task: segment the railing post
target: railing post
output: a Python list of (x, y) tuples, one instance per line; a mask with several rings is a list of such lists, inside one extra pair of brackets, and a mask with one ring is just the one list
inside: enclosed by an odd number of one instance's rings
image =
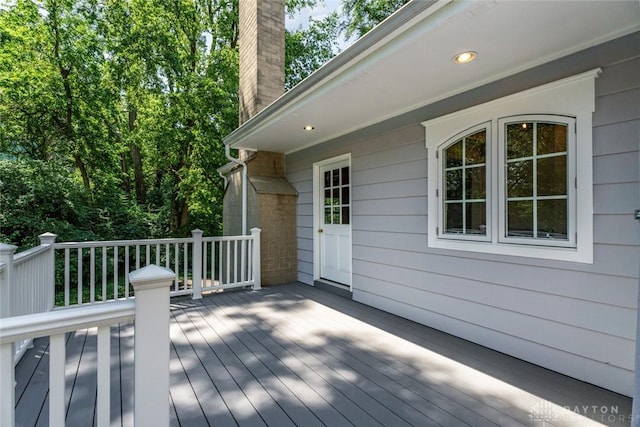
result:
[(175, 276), (174, 271), (153, 264), (129, 273), (129, 280), (135, 290), (135, 330), (134, 353), (134, 426), (169, 427), (169, 353), (170, 349), (169, 332), (169, 288)]
[(8, 317), (11, 316), (12, 294), (15, 290), (12, 288), (14, 255), (17, 248), (17, 246), (0, 243), (0, 263), (4, 264), (4, 271), (0, 273), (0, 318)]
[(199, 299), (203, 296), (201, 295), (202, 283), (202, 241), (203, 231), (199, 229), (196, 229), (191, 231), (193, 239), (192, 270), (192, 288), (193, 290), (192, 299)]
[(39, 235), (41, 245), (49, 245), (49, 252), (47, 264), (44, 268), (45, 276), (50, 278), (50, 282), (47, 287), (47, 305), (49, 310), (53, 310), (55, 303), (55, 254), (54, 245), (57, 235), (49, 232)]
[[(0, 344), (0, 426), (15, 427), (15, 379), (14, 360), (15, 352), (14, 343), (10, 342), (8, 343)], [(11, 317), (12, 295), (15, 291), (13, 287), (13, 269), (16, 246), (0, 243), (0, 263), (4, 265), (4, 269), (0, 274), (0, 323), (2, 318)]]
[(260, 246), (260, 238), (261, 228), (252, 228), (251, 232), (253, 243), (252, 265), (253, 269), (253, 289), (257, 290), (261, 289), (261, 266), (260, 259), (261, 261)]
[(14, 347), (12, 342), (0, 344), (0, 426), (15, 427), (15, 388), (14, 351)]

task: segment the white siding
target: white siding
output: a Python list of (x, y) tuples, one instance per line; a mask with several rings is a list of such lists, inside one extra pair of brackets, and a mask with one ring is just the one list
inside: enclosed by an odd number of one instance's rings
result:
[(287, 159), (289, 179), (299, 192), (298, 242), (299, 278), (303, 283), (313, 283), (312, 163), (348, 152), (352, 155), (353, 207), (353, 295), (354, 299), (483, 345), (627, 395), (632, 394), (636, 307), (640, 253), (637, 224), (631, 213), (640, 206), (639, 194), (640, 60), (636, 58), (610, 66), (602, 63), (603, 73), (596, 81), (596, 111), (594, 115), (594, 264), (585, 264), (432, 249), (427, 247), (427, 167), (423, 128), (417, 123), (371, 137), (351, 140), (344, 138), (291, 154)]

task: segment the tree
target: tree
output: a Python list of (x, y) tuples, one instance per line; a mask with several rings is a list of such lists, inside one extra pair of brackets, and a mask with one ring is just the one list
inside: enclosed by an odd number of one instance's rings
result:
[(365, 34), (401, 7), (411, 0), (342, 0), (341, 3), (344, 19), (342, 27), (347, 37), (351, 37), (355, 35), (357, 39)]
[[(220, 232), (223, 189), (216, 169), (226, 163), (222, 139), (238, 126), (238, 0), (17, 0), (0, 7), (0, 160), (5, 162), (0, 186), (18, 198), (4, 201), (0, 218), (0, 234), (22, 240), (27, 235), (10, 231), (11, 227), (24, 230), (18, 207), (53, 218), (49, 231), (58, 232), (84, 237), (121, 238), (160, 234), (182, 234), (196, 226), (211, 234)], [(335, 12), (302, 28), (286, 32), (286, 87), (290, 88), (330, 59), (338, 50), (337, 38), (349, 19), (359, 21), (352, 33), (359, 34), (389, 13), (398, 2), (343, 0), (343, 14)], [(18, 203), (19, 193), (32, 187), (45, 189), (48, 181), (66, 190), (50, 193), (60, 200), (61, 214), (40, 207), (57, 205), (42, 194), (29, 198), (31, 205)], [(288, 14), (321, 3), (317, 0), (285, 0)], [(70, 215), (62, 206), (71, 206), (83, 215)]]

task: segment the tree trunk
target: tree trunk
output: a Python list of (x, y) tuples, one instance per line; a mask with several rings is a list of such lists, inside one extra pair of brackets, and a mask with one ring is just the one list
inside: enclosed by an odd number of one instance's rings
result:
[(90, 183), (88, 174), (86, 166), (81, 158), (78, 154), (74, 154), (74, 158), (76, 165), (78, 168), (81, 174), (83, 182), (84, 187), (89, 191), (90, 191)]
[(131, 185), (128, 168), (127, 158), (125, 153), (121, 153), (120, 158), (121, 163), (122, 179), (122, 189), (129, 197), (131, 189)]

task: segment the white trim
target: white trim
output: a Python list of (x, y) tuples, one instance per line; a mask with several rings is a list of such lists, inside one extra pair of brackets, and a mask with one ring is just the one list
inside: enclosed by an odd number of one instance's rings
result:
[[(428, 246), (436, 248), (458, 250), (586, 263), (593, 263), (593, 215), (592, 114), (595, 110), (595, 78), (602, 72), (599, 68), (463, 110), (423, 122), (425, 128), (426, 146), (428, 153)], [(486, 122), (491, 122), (491, 134), (495, 140), (498, 134), (498, 119), (509, 116), (531, 114), (570, 116), (575, 117), (577, 149), (575, 155), (577, 189), (576, 190), (576, 226), (577, 239), (576, 248), (565, 248), (504, 243), (499, 242), (499, 228), (496, 223), (493, 228), (491, 242), (464, 241), (438, 238), (436, 231), (439, 220), (439, 205), (435, 195), (439, 180), (436, 153), (440, 145), (464, 129)], [(499, 194), (499, 174), (496, 167), (491, 167), (490, 192), (494, 195)], [(497, 149), (491, 155), (491, 164), (499, 165)], [(493, 196), (492, 209), (498, 209), (497, 200)], [(494, 211), (492, 217), (496, 217)]]
[[(331, 164), (345, 161), (348, 162), (350, 178), (350, 203), (349, 216), (350, 214), (349, 225), (352, 231), (353, 227), (353, 207), (352, 203), (353, 197), (352, 167), (351, 162), (351, 152), (338, 156), (313, 163), (313, 204), (312, 208), (313, 212), (313, 280), (321, 280), (320, 257), (320, 241), (318, 232), (321, 222), (321, 210), (323, 206), (321, 198), (320, 185), (321, 181), (320, 170), (323, 167)], [(349, 290), (352, 291), (353, 257), (350, 255), (350, 267)], [(351, 235), (351, 247), (352, 245), (352, 233)]]

